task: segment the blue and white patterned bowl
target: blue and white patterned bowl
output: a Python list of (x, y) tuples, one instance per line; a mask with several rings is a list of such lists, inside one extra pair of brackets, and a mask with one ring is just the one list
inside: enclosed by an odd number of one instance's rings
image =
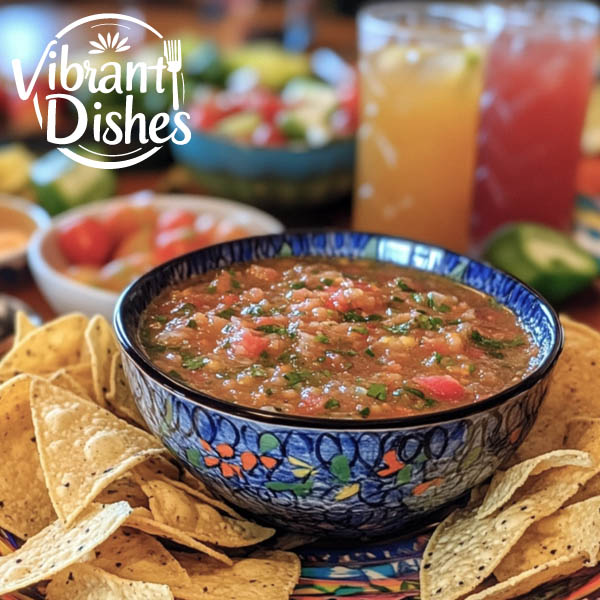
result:
[[(531, 427), (547, 387), (549, 375), (561, 351), (563, 336), (558, 317), (545, 300), (515, 279), (487, 265), (443, 249), (404, 239), (364, 233), (315, 231), (254, 237), (214, 246), (180, 257), (155, 269), (130, 286), (120, 298), (115, 315), (115, 327), (122, 348), (126, 373), (140, 410), (153, 434), (215, 493), (264, 520), (295, 531), (345, 537), (369, 537), (401, 531), (431, 515), (489, 477), (514, 452)], [(538, 365), (525, 380), (481, 402), (445, 411), (397, 419), (358, 421), (289, 416), (244, 407), (197, 392), (159, 372), (147, 358), (137, 335), (140, 316), (151, 300), (164, 290), (208, 270), (244, 261), (289, 255), (370, 258), (440, 274), (485, 292), (514, 311), (539, 348)]]

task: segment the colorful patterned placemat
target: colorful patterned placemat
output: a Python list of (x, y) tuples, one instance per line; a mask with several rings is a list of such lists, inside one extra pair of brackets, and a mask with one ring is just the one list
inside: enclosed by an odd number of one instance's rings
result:
[[(354, 600), (419, 600), (419, 567), (422, 553), (427, 543), (428, 535), (422, 534), (407, 538), (348, 547), (319, 544), (310, 545), (296, 550), (302, 561), (302, 575), (291, 600), (338, 600), (345, 597)], [(593, 569), (586, 569), (569, 578), (540, 587), (523, 598), (530, 600), (600, 600), (600, 566)], [(0, 556), (11, 552), (19, 545), (14, 537), (0, 529)], [(5, 595), (0, 600), (43, 600), (43, 596), (32, 589), (25, 592)]]

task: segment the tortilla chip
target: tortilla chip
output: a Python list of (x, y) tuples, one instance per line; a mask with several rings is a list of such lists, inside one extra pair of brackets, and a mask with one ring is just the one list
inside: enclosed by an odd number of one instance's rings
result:
[(108, 573), (99, 568), (86, 564), (77, 564), (63, 571), (51, 581), (47, 587), (46, 600), (53, 600), (122, 600), (173, 600), (173, 595), (168, 586), (127, 580)]
[(186, 571), (168, 551), (153, 537), (135, 529), (121, 528), (95, 549), (95, 558), (92, 564), (112, 574), (130, 580), (171, 585), (187, 585), (192, 582)]
[(48, 379), (54, 386), (60, 387), (69, 391), (80, 397), (91, 400), (86, 390), (77, 380), (64, 369), (60, 369), (52, 374)]
[(528, 460), (518, 464), (505, 471), (496, 471), (483, 502), (477, 513), (477, 518), (484, 518), (490, 515), (507, 503), (515, 492), (519, 488), (532, 476), (537, 475), (548, 469), (569, 465), (585, 467), (591, 467), (590, 456), (584, 452), (576, 450), (556, 450)]
[[(593, 475), (594, 467), (564, 466), (547, 470), (538, 475), (531, 475), (527, 481), (511, 494), (509, 503), (501, 510), (482, 518), (478, 518), (478, 508), (469, 508), (456, 511), (438, 526), (428, 543), (421, 566), (421, 600), (457, 600), (477, 588), (493, 571), (530, 526), (535, 522), (555, 512), (566, 500), (577, 492), (580, 485)], [(495, 487), (505, 487), (500, 481)]]
[(84, 361), (79, 363), (67, 366), (62, 369), (63, 371), (79, 383), (86, 393), (86, 397), (94, 399), (95, 395), (92, 375), (91, 364), (89, 361)]
[(84, 333), (88, 320), (83, 314), (73, 313), (59, 318), (43, 325), (28, 334), (0, 360), (0, 380), (5, 380), (21, 373), (26, 373), (36, 375), (45, 375), (53, 372), (66, 365), (78, 363), (81, 357)]
[(166, 524), (156, 521), (149, 510), (142, 508), (135, 508), (127, 521), (127, 526), (134, 528), (149, 534), (165, 538), (187, 547), (197, 550), (223, 563), (230, 565), (232, 564), (231, 559), (221, 552), (196, 540), (189, 535), (181, 531)]
[(182, 490), (174, 487), (169, 482), (158, 480), (153, 480), (142, 485), (143, 491), (148, 495), (150, 508), (154, 519), (180, 530), (201, 541), (232, 548), (243, 547), (259, 543), (275, 535), (275, 529), (263, 527), (253, 522), (235, 519), (222, 515), (212, 507), (206, 504), (202, 504)]
[(146, 430), (147, 426), (136, 405), (124, 372), (121, 355), (117, 352), (112, 358), (109, 377), (109, 390), (106, 396), (106, 399), (109, 406), (119, 417), (128, 419)]
[(544, 399), (533, 427), (521, 446), (517, 450), (510, 464), (514, 464), (561, 447), (566, 431), (565, 406), (568, 402), (569, 417), (600, 417), (600, 403), (597, 399), (597, 387), (600, 380), (600, 333), (563, 315), (561, 319), (565, 334), (565, 346), (554, 370), (547, 394)]
[(151, 457), (146, 461), (135, 467), (131, 475), (141, 479), (139, 483), (141, 483), (145, 480), (160, 479), (165, 478), (169, 480), (175, 480), (179, 478), (179, 468), (165, 456), (160, 455)]
[(581, 567), (586, 566), (593, 567), (597, 562), (600, 552), (600, 497), (595, 497), (562, 509), (532, 525), (495, 570), (494, 574), (499, 581), (507, 580), (523, 572), (565, 556), (571, 555), (575, 550), (582, 558)]
[(14, 552), (0, 559), (0, 596), (49, 578), (73, 564), (83, 559), (88, 553), (111, 535), (125, 520), (131, 512), (131, 508), (124, 502), (107, 505), (92, 504), (71, 528), (67, 529), (61, 521), (57, 520), (28, 540), (24, 545)]
[(99, 493), (94, 502), (105, 503), (111, 503), (119, 501), (127, 501), (132, 508), (141, 507), (148, 508), (148, 501), (147, 497), (135, 480), (128, 474), (112, 482)]
[(177, 553), (177, 558), (190, 574), (192, 582), (187, 586), (173, 586), (175, 596), (184, 600), (268, 600), (288, 600), (299, 579), (300, 573), (300, 561), (295, 554), (281, 551), (266, 551), (248, 558), (235, 561), (234, 566), (226, 567), (206, 558)]
[(114, 355), (118, 353), (118, 346), (111, 326), (105, 318), (100, 315), (96, 315), (90, 321), (85, 331), (85, 341), (90, 354), (91, 365), (95, 397), (97, 403), (102, 406), (107, 407), (106, 397), (110, 389), (110, 379), (111, 365)]
[(92, 402), (79, 397), (46, 381), (33, 381), (30, 392), (30, 402), (38, 449), (46, 483), (53, 505), (59, 517), (68, 525), (73, 522), (79, 513), (111, 482), (118, 478), (125, 472), (151, 455), (161, 453), (164, 449), (160, 442), (145, 432), (128, 424)]
[(489, 587), (477, 593), (468, 596), (464, 600), (511, 600), (521, 596), (543, 584), (549, 581), (560, 579), (577, 571), (581, 565), (581, 559), (574, 554), (573, 555), (561, 557), (549, 563), (544, 564), (523, 573), (511, 579)]
[(18, 345), (24, 338), (28, 334), (32, 331), (34, 331), (37, 327), (29, 318), (27, 314), (23, 310), (18, 310), (15, 315), (14, 331), (15, 329), (13, 345)]
[(179, 489), (230, 516), (236, 519), (244, 520), (244, 518), (232, 508), (223, 502), (213, 497), (206, 488), (202, 489), (203, 484), (199, 482), (200, 486), (192, 487), (187, 483), (169, 477), (162, 473), (155, 473), (147, 462), (135, 468), (134, 472), (137, 477), (140, 484), (154, 480), (158, 480), (166, 482), (172, 486)]
[(36, 446), (35, 434), (29, 404), (29, 391), (33, 378), (27, 375), (20, 375), (0, 386), (0, 527), (4, 528), (24, 540), (37, 533), (57, 518), (47, 491)]

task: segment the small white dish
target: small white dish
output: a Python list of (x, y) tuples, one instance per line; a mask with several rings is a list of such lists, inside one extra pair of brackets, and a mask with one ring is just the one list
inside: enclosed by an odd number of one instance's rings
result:
[[(89, 315), (100, 314), (111, 320), (119, 294), (81, 283), (67, 276), (62, 271), (68, 264), (58, 246), (57, 231), (61, 224), (75, 216), (100, 215), (106, 208), (108, 202), (140, 199), (141, 194), (118, 197), (105, 201), (83, 205), (68, 211), (54, 218), (50, 227), (35, 233), (30, 242), (28, 250), (29, 266), (36, 283), (50, 305), (58, 315), (76, 311)], [(283, 225), (277, 220), (266, 213), (253, 207), (224, 199), (203, 196), (183, 195), (153, 194), (148, 196), (152, 203), (160, 210), (175, 208), (185, 209), (202, 214), (209, 214), (219, 218), (232, 218), (248, 231), (249, 236), (283, 232)]]

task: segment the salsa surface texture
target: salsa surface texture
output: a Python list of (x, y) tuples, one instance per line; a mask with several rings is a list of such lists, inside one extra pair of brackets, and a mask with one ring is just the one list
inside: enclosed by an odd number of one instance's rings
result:
[(514, 314), (489, 296), (445, 278), (383, 262), (337, 258), (290, 258), (263, 259), (209, 272), (157, 297), (144, 312), (139, 335), (151, 361), (170, 377), (214, 397), (255, 408), (296, 415), (353, 419), (394, 418), (438, 411), (479, 401), (522, 380), (535, 365), (537, 350)]

